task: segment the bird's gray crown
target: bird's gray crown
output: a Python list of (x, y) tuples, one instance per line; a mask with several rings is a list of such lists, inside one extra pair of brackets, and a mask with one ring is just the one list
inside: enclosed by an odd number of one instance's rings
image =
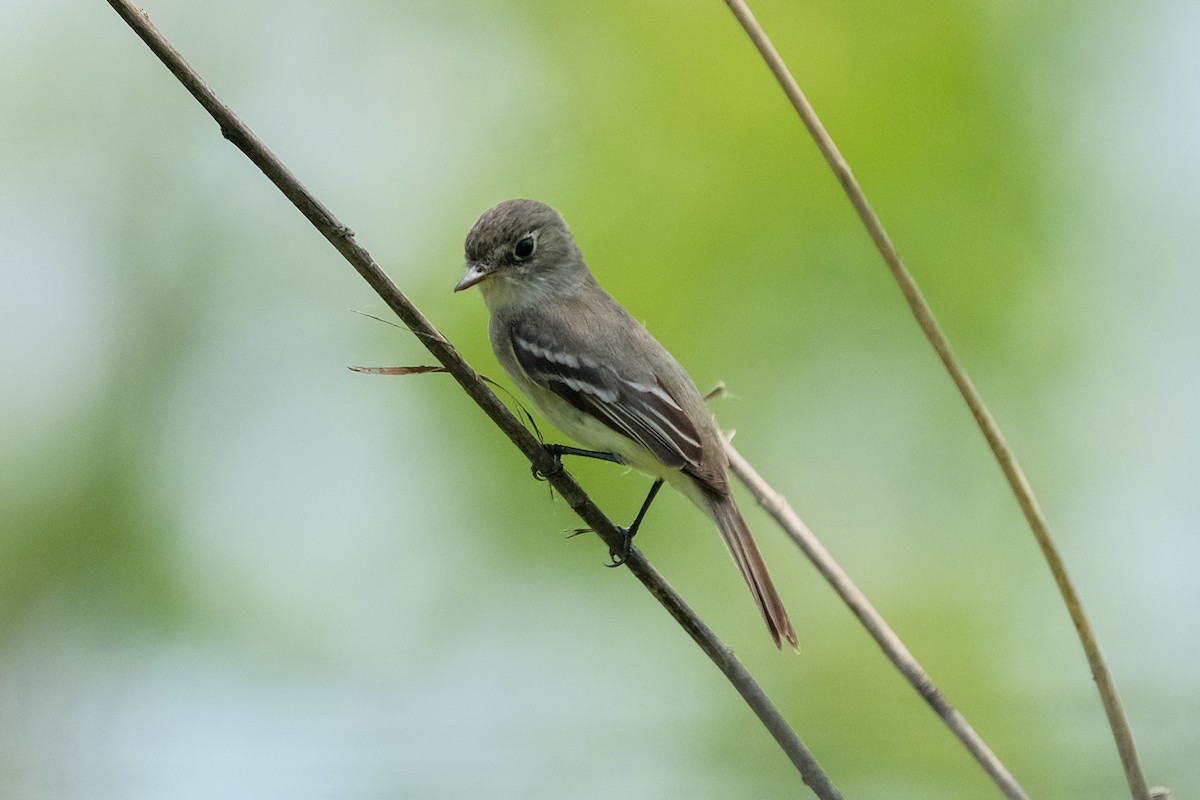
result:
[(569, 231), (561, 216), (552, 208), (536, 201), (524, 199), (513, 199), (499, 204), (482, 214), (468, 234), (465, 245), (467, 261), (484, 261), (495, 255), (497, 248), (515, 244), (526, 235), (551, 230), (570, 237)]
[[(548, 205), (528, 199), (516, 199), (503, 202), (483, 213), (468, 234), (465, 243), (465, 253), (468, 263), (486, 263), (496, 271), (519, 261), (527, 261), (534, 269), (567, 265), (582, 260), (579, 250), (569, 229), (559, 213)], [(536, 248), (529, 259), (514, 258), (514, 252), (522, 239), (532, 236)]]

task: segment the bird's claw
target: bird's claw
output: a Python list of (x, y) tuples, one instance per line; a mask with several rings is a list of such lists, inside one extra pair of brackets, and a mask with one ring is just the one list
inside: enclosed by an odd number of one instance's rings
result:
[(543, 471), (535, 464), (531, 466), (531, 472), (534, 479), (540, 481), (544, 481), (562, 472), (564, 468), (560, 455), (547, 448), (553, 460), (553, 465), (549, 471)]
[(610, 548), (609, 556), (611, 563), (604, 565), (610, 568), (614, 568), (622, 566), (627, 562), (631, 552), (632, 545), (633, 533), (629, 529), (619, 526), (615, 526), (617, 531), (622, 535), (622, 542), (620, 546), (616, 548)]

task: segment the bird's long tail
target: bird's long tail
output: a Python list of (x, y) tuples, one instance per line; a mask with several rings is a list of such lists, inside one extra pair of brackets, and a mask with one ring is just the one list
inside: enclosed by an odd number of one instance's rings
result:
[(731, 495), (708, 494), (708, 510), (718, 527), (726, 544), (751, 591), (777, 647), (781, 647), (784, 639), (795, 649), (799, 650), (797, 637), (786, 611), (771, 579), (756, 543)]

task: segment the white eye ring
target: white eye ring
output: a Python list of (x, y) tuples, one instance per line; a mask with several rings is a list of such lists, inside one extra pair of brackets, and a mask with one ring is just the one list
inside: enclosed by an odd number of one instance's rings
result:
[(514, 247), (513, 252), (514, 258), (519, 261), (524, 261), (530, 258), (534, 253), (536, 249), (536, 238), (531, 234), (525, 236), (518, 241)]

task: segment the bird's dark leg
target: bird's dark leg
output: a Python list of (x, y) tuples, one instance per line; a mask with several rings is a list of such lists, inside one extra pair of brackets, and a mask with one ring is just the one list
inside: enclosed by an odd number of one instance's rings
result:
[(591, 458), (619, 464), (625, 463), (617, 454), (612, 452), (587, 450), (559, 444), (551, 444), (544, 447), (554, 460), (554, 467), (548, 472), (540, 472), (536, 466), (531, 468), (534, 478), (538, 480), (542, 480), (561, 471), (563, 467), (561, 457), (567, 455)]
[(645, 500), (631, 525), (627, 528), (617, 528), (623, 535), (623, 543), (619, 549), (610, 549), (610, 558), (612, 562), (605, 566), (616, 567), (623, 565), (628, 558), (633, 539), (649, 508), (664, 482), (661, 477), (653, 483)]

